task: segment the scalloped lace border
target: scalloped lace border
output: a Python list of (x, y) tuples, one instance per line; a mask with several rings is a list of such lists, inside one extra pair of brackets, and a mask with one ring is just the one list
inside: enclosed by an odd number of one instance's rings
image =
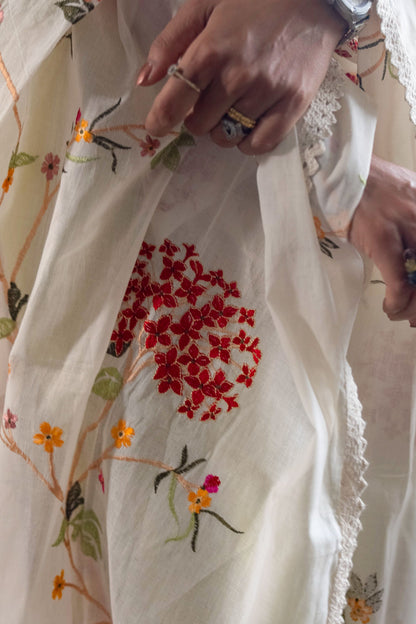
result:
[(405, 96), (410, 108), (410, 117), (412, 122), (416, 125), (416, 85), (415, 70), (401, 38), (400, 33), (397, 11), (391, 0), (378, 0), (377, 5), (377, 10), (381, 23), (381, 30), (385, 37), (385, 43), (386, 47), (391, 54), (391, 61), (398, 71), (399, 81), (405, 89)]
[(363, 477), (369, 463), (363, 457), (367, 445), (364, 435), (365, 424), (361, 414), (363, 408), (358, 398), (357, 389), (350, 366), (346, 362), (344, 391), (346, 399), (346, 440), (341, 485), (340, 498), (337, 511), (337, 516), (341, 531), (341, 547), (331, 595), (329, 605), (327, 624), (344, 624), (343, 611), (346, 604), (346, 594), (349, 587), (349, 579), (352, 568), (352, 562), (357, 543), (358, 534), (362, 528), (360, 517), (365, 505), (360, 497), (367, 484)]
[(311, 178), (316, 174), (320, 167), (318, 159), (325, 151), (324, 140), (333, 134), (331, 128), (336, 122), (335, 112), (341, 108), (340, 99), (344, 96), (343, 86), (345, 77), (342, 68), (336, 60), (332, 59), (326, 76), (316, 96), (310, 105), (303, 118), (299, 133), (299, 140), (303, 163), (304, 173), (308, 191), (312, 190), (312, 183)]

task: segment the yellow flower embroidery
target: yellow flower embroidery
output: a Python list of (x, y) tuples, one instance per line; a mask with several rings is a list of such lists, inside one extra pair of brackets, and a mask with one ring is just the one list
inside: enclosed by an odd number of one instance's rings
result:
[(188, 501), (190, 501), (192, 505), (189, 505), (189, 510), (191, 513), (195, 513), (199, 514), (202, 507), (209, 507), (211, 503), (211, 498), (208, 493), (205, 489), (199, 488), (197, 492), (190, 492), (188, 496)]
[(77, 132), (75, 139), (79, 143), (82, 139), (89, 143), (93, 141), (93, 137), (92, 133), (89, 132), (85, 129), (88, 127), (88, 123), (89, 122), (84, 119), (83, 119), (78, 123), (77, 123), (75, 127), (75, 131)]
[(134, 429), (126, 426), (126, 421), (122, 420), (119, 420), (118, 425), (113, 427), (111, 431), (111, 434), (115, 441), (113, 445), (117, 448), (121, 448), (123, 446), (127, 447), (131, 445), (131, 441), (130, 438), (135, 435)]
[(62, 592), (65, 586), (64, 571), (65, 570), (62, 570), (60, 575), (55, 576), (55, 578), (53, 584), (52, 596), (53, 600), (58, 599), (59, 601), (62, 597)]
[(368, 624), (370, 621), (370, 616), (372, 615), (373, 611), (372, 607), (367, 605), (366, 604), (365, 600), (351, 597), (348, 600), (348, 604), (351, 609), (350, 615), (351, 619), (355, 622), (361, 621), (361, 624)]
[(3, 180), (2, 188), (5, 193), (7, 193), (13, 181), (14, 169), (15, 168), (10, 168), (4, 181)]
[(40, 426), (41, 433), (35, 434), (33, 437), (33, 441), (35, 444), (42, 445), (43, 443), (45, 452), (52, 453), (54, 449), (54, 446), (59, 447), (63, 445), (64, 441), (60, 439), (63, 432), (59, 427), (53, 427), (52, 429), (50, 424), (44, 421)]

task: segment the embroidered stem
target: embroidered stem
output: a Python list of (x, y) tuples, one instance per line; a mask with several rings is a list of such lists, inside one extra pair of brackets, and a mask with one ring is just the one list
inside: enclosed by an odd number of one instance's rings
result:
[(47, 179), (43, 202), (40, 210), (28, 235), (21, 250), (18, 255), (10, 280), (12, 282), (16, 282), (16, 276), (28, 251), (40, 225), (42, 219), (47, 210), (51, 200), (58, 190), (60, 183), (58, 184), (49, 196), (49, 191), (50, 181)]
[(369, 75), (373, 72), (382, 64), (385, 59), (386, 55), (386, 51), (384, 50), (380, 58), (375, 64), (365, 71), (361, 73), (360, 72), (360, 77), (363, 78), (367, 77)]
[(80, 483), (86, 478), (89, 472), (93, 470), (98, 468), (105, 459), (109, 458), (109, 454), (112, 450), (114, 447), (114, 443), (113, 443), (107, 447), (103, 452), (101, 456), (89, 465), (86, 469), (81, 475), (81, 476), (76, 479), (77, 482)]
[(183, 488), (189, 492), (199, 487), (199, 485), (190, 482), (174, 472), (174, 468), (156, 460), (144, 459), (121, 456), (114, 456), (109, 454), (114, 447), (114, 443), (105, 449), (100, 457), (91, 464), (77, 480), (80, 483), (85, 479), (90, 471), (96, 469), (106, 460), (115, 460), (139, 463), (153, 466), (168, 472), (172, 472), (172, 473)]
[(74, 588), (88, 600), (100, 609), (105, 615), (111, 619), (111, 615), (108, 611), (98, 600), (94, 599), (88, 591), (82, 576), (80, 572), (76, 566), (73, 558), (71, 546), (70, 542), (67, 537), (64, 542), (66, 548), (69, 556), (70, 564), (80, 583), (81, 587), (70, 583), (65, 582), (65, 586)]
[[(70, 473), (68, 481), (67, 491), (70, 490), (74, 482), (74, 476), (81, 454), (85, 440), (88, 434), (96, 429), (107, 416), (111, 408), (114, 401), (112, 400), (108, 400), (105, 405), (98, 419), (90, 425), (83, 431), (79, 440), (74, 454)], [(129, 352), (126, 359), (126, 362), (123, 374), (123, 385), (127, 382), (127, 378), (129, 374), (131, 367), (132, 354)]]
[(105, 405), (98, 419), (86, 428), (82, 433), (77, 445), (73, 458), (70, 475), (68, 480), (68, 484), (67, 488), (68, 492), (72, 486), (74, 482), (74, 477), (75, 471), (79, 461), (84, 443), (87, 436), (90, 432), (94, 431), (105, 418), (110, 410), (114, 400), (108, 400)]
[(2, 74), (5, 80), (8, 89), (15, 103), (19, 100), (19, 96), (15, 87), (12, 81), (9, 73), (6, 67), (2, 56), (0, 52), (0, 71)]
[(126, 381), (126, 382), (130, 382), (134, 380), (143, 369), (153, 364), (154, 360), (152, 358), (138, 366), (136, 370), (134, 370), (134, 366), (137, 364), (141, 357), (147, 353), (149, 351), (146, 349), (143, 351), (139, 352), (139, 354), (136, 358), (131, 368), (131, 372), (132, 371)]
[(359, 41), (360, 46), (362, 44), (360, 43), (374, 39), (378, 37), (383, 37), (383, 35), (379, 28), (375, 33), (369, 35), (363, 36), (360, 33)]
[(51, 478), (52, 480), (54, 489), (56, 493), (56, 495), (58, 499), (63, 501), (63, 493), (61, 488), (57, 480), (55, 472), (55, 468), (53, 458), (54, 452), (53, 454), (53, 450), (49, 455), (49, 462)]
[(61, 488), (56, 489), (56, 483), (52, 484), (47, 480), (34, 464), (30, 458), (19, 448), (14, 439), (10, 437), (5, 433), (4, 429), (2, 429), (0, 434), (0, 438), (3, 443), (9, 448), (9, 450), (22, 457), (24, 460), (31, 468), (36, 475), (59, 501), (63, 503), (63, 496)]
[(2, 265), (1, 258), (0, 261), (0, 280), (2, 284), (3, 287), (4, 297), (7, 304), (8, 298), (8, 294), (9, 284), (5, 276), (4, 270)]
[(174, 468), (165, 464), (162, 462), (154, 460), (122, 456), (109, 456), (104, 459), (123, 461), (138, 463), (149, 465), (160, 468), (165, 471), (172, 471), (178, 482), (188, 493), (199, 487), (199, 485), (188, 481), (181, 476), (174, 472)]

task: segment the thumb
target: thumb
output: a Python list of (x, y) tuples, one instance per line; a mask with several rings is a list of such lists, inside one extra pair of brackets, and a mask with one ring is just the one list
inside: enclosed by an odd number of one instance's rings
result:
[(150, 48), (147, 60), (141, 69), (137, 80), (137, 84), (143, 86), (148, 86), (153, 84), (165, 77), (168, 69), (172, 64), (176, 63), (196, 37), (201, 33), (205, 26), (208, 18), (207, 6), (205, 2), (200, 0), (190, 0), (183, 5), (163, 30), (153, 42)]
[(403, 257), (403, 243), (398, 235), (395, 239), (392, 235), (387, 244), (382, 244), (378, 241), (374, 246), (372, 256), (375, 263), (379, 269), (386, 284), (386, 291), (383, 306), (384, 312), (393, 320), (399, 320), (406, 317), (408, 307), (413, 295), (413, 290), (407, 280)]

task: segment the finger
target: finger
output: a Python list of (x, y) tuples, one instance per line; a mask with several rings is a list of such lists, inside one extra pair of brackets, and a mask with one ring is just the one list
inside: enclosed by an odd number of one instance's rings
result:
[[(165, 134), (189, 115), (201, 95), (195, 92), (191, 87), (179, 78), (173, 76), (168, 81), (154, 101), (145, 122), (146, 129), (155, 136), (161, 136)], [(214, 79), (223, 60), (218, 47), (204, 30), (192, 43), (187, 49), (180, 61), (180, 69), (183, 75), (195, 85), (202, 93), (207, 89)]]
[(248, 155), (258, 155), (272, 151), (289, 133), (296, 123), (305, 112), (307, 108), (306, 100), (300, 95), (289, 93), (282, 98), (263, 115), (257, 122), (255, 129), (239, 144), (238, 148), (244, 153)]
[[(227, 63), (226, 54), (224, 58), (217, 59), (217, 72), (208, 88), (204, 91), (186, 122), (188, 129), (195, 134), (205, 134), (212, 130), (231, 107), (236, 109), (243, 114), (255, 120), (275, 103), (280, 94), (257, 75), (255, 67), (248, 65)], [(209, 24), (206, 31), (209, 35)]]
[[(414, 292), (412, 287), (408, 283), (403, 258), (403, 241), (397, 229), (392, 227), (388, 228), (384, 226), (383, 230), (374, 231), (374, 242), (371, 255), (372, 258), (379, 269), (386, 284), (386, 293), (383, 308), (387, 315), (393, 320), (401, 320), (401, 318), (409, 318), (406, 314)], [(405, 315), (399, 319), (398, 316)]]
[[(226, 96), (221, 99), (205, 101), (205, 97), (198, 101), (192, 114), (192, 125), (190, 126), (187, 118), (187, 126), (191, 129), (204, 130), (209, 123), (211, 127), (211, 138), (218, 145), (224, 147), (232, 147), (238, 145), (256, 129), (250, 127), (251, 123), (257, 124), (259, 118), (266, 114), (268, 109), (274, 104), (279, 96), (278, 92), (271, 93), (261, 89), (255, 84), (250, 88), (249, 92), (245, 93), (247, 81), (240, 83), (239, 90), (227, 88)], [(247, 126), (243, 120), (240, 124), (231, 114), (227, 115), (231, 108), (246, 117), (248, 122)], [(238, 98), (239, 93), (244, 93), (243, 97)], [(215, 110), (215, 116), (210, 114)], [(233, 95), (228, 95), (231, 90)]]
[(398, 321), (409, 320), (412, 326), (416, 326), (416, 291), (414, 286), (413, 291), (410, 295), (409, 301), (404, 309), (400, 312), (396, 314), (388, 314), (389, 319), (393, 321)]
[(140, 71), (137, 83), (143, 86), (151, 85), (162, 79), (167, 74), (167, 69), (179, 59), (204, 28), (209, 14), (209, 9), (208, 2), (201, 0), (190, 0), (180, 7), (177, 13), (163, 30), (156, 38), (151, 45), (146, 62)]

